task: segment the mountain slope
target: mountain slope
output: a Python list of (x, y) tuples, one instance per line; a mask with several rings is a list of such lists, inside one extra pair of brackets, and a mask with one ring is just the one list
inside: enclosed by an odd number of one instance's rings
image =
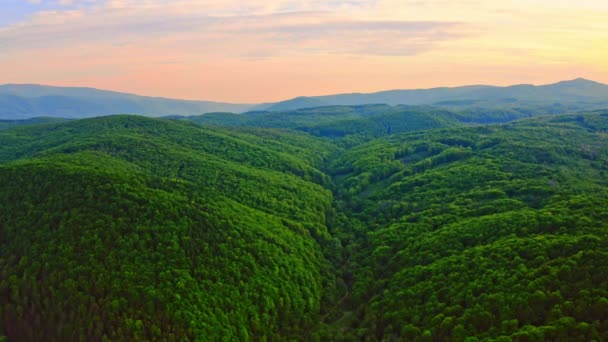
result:
[(485, 340), (599, 340), (608, 333), (608, 268), (608, 184), (606, 176), (608, 169), (608, 115), (582, 115), (528, 120), (506, 125), (430, 131), (385, 137), (354, 148), (335, 162), (335, 176), (343, 188), (339, 203), (344, 208), (343, 229), (338, 234), (343, 241), (351, 241), (347, 248), (351, 252), (344, 273), (350, 275), (349, 296), (342, 304), (343, 315), (334, 317), (338, 333), (333, 339), (459, 341), (470, 335)]
[[(18, 128), (0, 132), (0, 202), (0, 333), (12, 340), (174, 340), (215, 339), (248, 340), (253, 337), (273, 339), (307, 335), (317, 323), (326, 271), (330, 266), (324, 258), (321, 245), (329, 240), (324, 218), (331, 205), (331, 194), (320, 185), (325, 181), (317, 166), (333, 148), (306, 136), (249, 130), (243, 133), (218, 129), (203, 129), (192, 124), (125, 116), (114, 116), (65, 123)], [(303, 146), (315, 147), (316, 155), (310, 154)]]
[(0, 119), (11, 120), (25, 119), (40, 116), (70, 118), (82, 118), (115, 114), (139, 114), (149, 116), (180, 115), (192, 115), (220, 111), (242, 112), (250, 109), (252, 105), (240, 104), (232, 104), (201, 101), (191, 101), (139, 96), (135, 95), (87, 88), (54, 87), (37, 85), (9, 85), (0, 85)]
[(345, 106), (323, 107), (274, 112), (270, 111), (254, 112), (245, 113), (240, 115), (227, 113), (212, 113), (199, 116), (186, 117), (181, 119), (208, 125), (244, 127), (257, 127), (291, 129), (308, 133), (320, 137), (359, 141), (390, 134), (435, 128), (457, 126), (461, 125), (455, 113), (430, 107), (419, 107), (376, 105), (362, 105), (358, 106)]

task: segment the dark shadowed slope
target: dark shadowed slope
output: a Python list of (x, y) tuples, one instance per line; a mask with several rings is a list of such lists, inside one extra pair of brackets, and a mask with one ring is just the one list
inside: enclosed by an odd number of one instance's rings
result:
[(34, 125), (39, 124), (58, 123), (68, 121), (68, 119), (59, 118), (43, 117), (34, 117), (34, 118), (19, 120), (0, 120), (0, 130), (5, 129), (21, 126)]

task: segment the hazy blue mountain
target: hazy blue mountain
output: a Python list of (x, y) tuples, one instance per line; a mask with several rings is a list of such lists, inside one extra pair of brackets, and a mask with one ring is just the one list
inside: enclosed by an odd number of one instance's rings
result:
[(19, 120), (43, 116), (47, 117), (82, 118), (122, 113), (137, 114), (155, 117), (199, 115), (212, 112), (224, 112), (241, 113), (249, 111), (289, 111), (301, 109), (334, 106), (352, 106), (372, 104), (403, 105), (417, 106), (424, 105), (432, 105), (457, 112), (461, 110), (472, 111), (482, 118), (488, 115), (495, 116), (498, 109), (504, 116), (516, 118), (531, 116), (526, 112), (560, 114), (584, 110), (602, 109), (608, 107), (608, 85), (584, 79), (577, 79), (543, 86), (521, 85), (502, 87), (477, 85), (451, 88), (442, 88), (407, 90), (394, 90), (365, 94), (360, 93), (331, 95), (314, 97), (300, 97), (276, 103), (254, 104), (236, 104), (202, 101), (193, 101), (141, 96), (89, 88), (72, 88), (35, 85), (0, 85), (0, 120)]
[(392, 90), (366, 94), (358, 93), (333, 95), (313, 97), (301, 97), (277, 103), (259, 106), (255, 109), (272, 111), (297, 109), (310, 107), (338, 105), (356, 105), (378, 103), (393, 105), (431, 105), (455, 108), (479, 107), (490, 108), (495, 107), (548, 106), (559, 104), (571, 107), (575, 109), (595, 107), (604, 107), (608, 105), (608, 85), (603, 84), (581, 78), (548, 85), (537, 86), (524, 84), (505, 87), (487, 86), (481, 85), (447, 88), (442, 88), (407, 90)]
[(50, 117), (81, 118), (124, 113), (133, 113), (149, 116), (180, 115), (193, 115), (219, 111), (242, 112), (252, 109), (253, 105), (243, 104), (233, 104), (203, 101), (193, 101), (141, 96), (116, 92), (87, 88), (56, 87), (37, 85), (10, 85), (0, 85), (0, 119), (11, 120), (16, 120), (42, 116)]

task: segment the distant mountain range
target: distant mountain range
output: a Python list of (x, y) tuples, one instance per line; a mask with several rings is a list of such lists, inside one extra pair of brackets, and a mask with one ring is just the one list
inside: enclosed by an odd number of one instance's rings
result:
[(410, 90), (392, 90), (366, 94), (355, 93), (312, 97), (301, 97), (272, 104), (266, 104), (256, 108), (260, 110), (273, 111), (291, 110), (311, 107), (342, 105), (382, 104), (395, 105), (431, 105), (443, 107), (494, 107), (532, 105), (543, 106), (557, 104), (568, 106), (583, 106), (587, 109), (591, 106), (608, 106), (608, 85), (580, 78), (573, 80), (540, 86), (528, 85), (518, 85), (503, 87), (479, 85), (449, 88), (441, 88)]
[(0, 85), (0, 120), (14, 120), (43, 116), (48, 117), (81, 118), (115, 114), (139, 114), (154, 117), (176, 115), (198, 115), (211, 112), (226, 112), (241, 113), (249, 111), (281, 111), (328, 106), (347, 106), (369, 104), (408, 105), (429, 105), (452, 109), (494, 108), (549, 107), (560, 106), (561, 110), (596, 109), (608, 107), (608, 85), (580, 78), (574, 80), (539, 86), (529, 85), (517, 85), (505, 87), (487, 86), (482, 85), (458, 87), (409, 90), (394, 90), (365, 94), (357, 93), (310, 97), (299, 97), (282, 102), (261, 104), (238, 104), (201, 101), (192, 101), (140, 96), (90, 88), (73, 88), (36, 85)]
[(172, 115), (192, 115), (210, 112), (243, 112), (250, 109), (255, 105), (245, 104), (234, 104), (204, 101), (193, 101), (141, 96), (130, 94), (87, 88), (57, 87), (38, 85), (23, 85), (9, 84), (0, 86), (0, 120), (12, 120), (39, 117), (84, 118), (115, 114), (140, 114), (153, 117)]

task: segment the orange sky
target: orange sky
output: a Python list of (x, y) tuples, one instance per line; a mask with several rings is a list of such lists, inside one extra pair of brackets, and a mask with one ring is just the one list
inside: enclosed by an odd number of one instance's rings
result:
[(32, 12), (15, 22), (0, 25), (0, 83), (35, 83), (68, 86), (85, 86), (157, 96), (235, 102), (257, 102), (281, 100), (296, 96), (351, 92), (366, 92), (398, 88), (419, 88), (473, 84), (507, 85), (521, 83), (541, 84), (582, 77), (608, 84), (608, 2), (592, 0), (515, 0), (511, 1), (385, 0), (318, 1), (294, 0), (240, 1), (232, 0), (10, 0), (28, 2)]

